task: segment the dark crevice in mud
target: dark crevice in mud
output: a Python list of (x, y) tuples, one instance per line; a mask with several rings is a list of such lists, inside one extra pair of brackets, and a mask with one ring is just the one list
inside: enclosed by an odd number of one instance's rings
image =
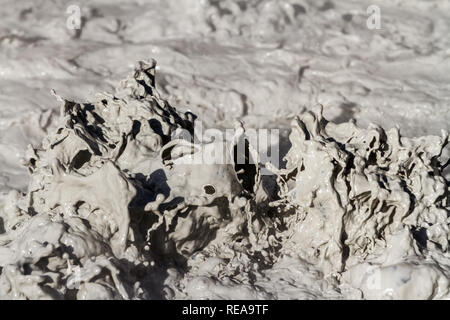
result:
[(136, 138), (139, 133), (141, 128), (141, 123), (140, 121), (134, 120), (132, 126), (132, 130), (131, 132), (133, 139), (137, 139)]
[(416, 203), (417, 200), (414, 194), (408, 187), (405, 181), (401, 179), (400, 184), (400, 185), (407, 194), (408, 194), (409, 198), (409, 206), (407, 212), (404, 216), (403, 219), (407, 218), (414, 210)]
[(37, 267), (43, 270), (48, 271), (49, 271), (47, 265), (48, 267), (49, 261), (48, 257), (44, 257), (40, 259), (35, 265)]
[[(170, 195), (170, 191), (171, 191), (169, 186), (167, 183), (167, 178), (166, 174), (163, 169), (159, 169), (151, 173), (149, 178), (147, 182), (151, 188), (155, 191), (155, 195), (160, 193), (163, 194), (167, 199)], [(150, 199), (153, 201), (156, 199)]]
[[(355, 157), (354, 155), (350, 153), (346, 153), (347, 159), (346, 164), (343, 171), (343, 175), (344, 177), (348, 177), (351, 171), (355, 169), (355, 165), (354, 160), (355, 162)], [(347, 179), (345, 179), (345, 181), (347, 185), (347, 191), (349, 192), (351, 189), (350, 181)], [(346, 149), (342, 148), (340, 149), (344, 150)]]
[(304, 123), (301, 121), (297, 121), (297, 123), (298, 125), (305, 137), (305, 140), (311, 140), (311, 136), (309, 131), (306, 127)]
[[(298, 173), (298, 168), (296, 168), (290, 172), (286, 175), (284, 177), (285, 181), (291, 180), (295, 181), (296, 179), (296, 177)], [(303, 168), (299, 168), (301, 169)], [(301, 171), (303, 170), (299, 170)]]
[[(146, 81), (141, 80), (137, 80), (137, 82), (145, 88), (145, 92), (150, 95), (154, 94), (153, 93), (153, 90), (151, 86), (149, 86), (144, 82)], [(143, 99), (145, 97), (139, 97)]]
[(24, 263), (22, 267), (23, 269), (23, 274), (26, 275), (30, 275), (32, 272), (33, 271), (32, 268), (29, 263)]
[(369, 156), (366, 163), (366, 167), (373, 166), (377, 166), (377, 157), (376, 153), (372, 151)]
[[(344, 229), (341, 233), (340, 244), (341, 242), (342, 250), (342, 261), (341, 259), (342, 267), (342, 271), (344, 271), (346, 267), (346, 263), (350, 255), (350, 249), (348, 245), (346, 243), (347, 238), (348, 240), (348, 236)], [(344, 220), (342, 223), (343, 223), (344, 226)]]
[(342, 174), (344, 169), (338, 162), (334, 160), (333, 159), (334, 169), (330, 178), (330, 186), (332, 187), (335, 198), (337, 202), (337, 205), (343, 210), (341, 211), (345, 211), (345, 208), (342, 207), (342, 203), (340, 194), (337, 191), (335, 186), (336, 186), (338, 180), (338, 176)]
[(411, 232), (414, 240), (416, 241), (421, 252), (425, 249), (427, 248), (427, 241), (429, 240), (428, 237), (426, 228), (413, 226), (412, 228), (411, 226)]
[(156, 119), (150, 119), (148, 122), (152, 130), (162, 138), (162, 140), (163, 144), (164, 144), (168, 143), (171, 139), (171, 137), (164, 134), (161, 123)]
[[(257, 176), (257, 165), (252, 157), (250, 153), (249, 144), (248, 140), (242, 136), (240, 140), (234, 147), (233, 155), (234, 159), (234, 166), (239, 180), (244, 189), (250, 193), (252, 193), (254, 189), (256, 181), (255, 180)], [(238, 152), (241, 148), (237, 145), (241, 145), (245, 144), (244, 150), (244, 154), (239, 154)]]
[(215, 190), (214, 186), (210, 185), (206, 185), (203, 187), (206, 194), (211, 195), (215, 194), (216, 190)]
[(185, 199), (182, 197), (176, 197), (174, 198), (168, 202), (164, 203), (161, 204), (158, 209), (161, 211), (170, 210), (175, 208), (178, 204), (182, 203)]
[(285, 157), (291, 148), (292, 144), (289, 138), (289, 134), (291, 133), (291, 129), (280, 129), (279, 132), (279, 142), (278, 146), (279, 150), (279, 159), (278, 157), (279, 168), (282, 169), (286, 168), (287, 161), (286, 161)]
[(122, 136), (122, 141), (120, 143), (120, 147), (115, 157), (115, 160), (118, 160), (125, 150), (127, 146), (127, 137), (125, 133), (123, 133)]
[[(0, 217), (0, 235), (5, 233), (6, 232), (5, 230), (4, 221), (2, 217)], [(1, 270), (0, 272), (1, 274)]]
[(357, 106), (357, 104), (353, 102), (345, 102), (340, 105), (341, 113), (332, 120), (338, 124), (339, 124), (347, 122), (354, 118), (355, 113)]
[(249, 112), (248, 98), (247, 97), (245, 94), (240, 94), (243, 109), (242, 110), (242, 116), (247, 116)]

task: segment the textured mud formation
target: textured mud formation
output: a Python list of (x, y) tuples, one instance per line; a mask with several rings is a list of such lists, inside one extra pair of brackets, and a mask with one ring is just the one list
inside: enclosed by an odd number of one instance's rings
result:
[[(449, 231), (449, 185), (442, 174), (446, 161), (441, 155), (448, 141), (448, 135), (404, 139), (396, 129), (387, 131), (375, 126), (360, 130), (353, 122), (335, 124), (322, 118), (321, 111), (300, 114), (293, 123), (285, 169), (271, 168), (277, 178), (276, 189), (268, 188), (262, 182), (257, 154), (247, 142), (245, 155), (253, 160), (237, 164), (236, 144), (245, 140), (245, 130), (239, 123), (234, 138), (222, 141), (205, 141), (193, 132), (195, 116), (190, 113), (182, 114), (161, 98), (155, 88), (155, 63), (139, 62), (132, 76), (120, 83), (114, 94), (98, 94), (94, 103), (75, 103), (56, 96), (61, 102), (61, 118), (59, 126), (36, 148), (29, 147), (26, 161), (31, 177), (27, 194), (11, 191), (0, 203), (3, 228), (0, 238), (0, 296), (4, 298), (55, 299), (141, 299), (232, 298), (236, 299), (319, 298), (449, 298), (450, 257), (448, 253)], [(193, 164), (186, 160), (218, 149), (224, 150), (227, 160), (222, 164)]]
[(441, 298), (448, 295), (448, 284), (449, 199), (449, 184), (442, 175), (444, 167), (440, 161), (441, 154), (448, 141), (448, 132), (442, 132), (442, 137), (432, 136), (411, 139), (402, 137), (397, 128), (386, 131), (376, 125), (362, 130), (351, 122), (336, 125), (323, 118), (320, 113), (305, 113), (294, 121), (290, 138), (292, 147), (286, 157), (287, 163), (286, 169), (278, 172), (281, 200), (276, 203), (293, 209), (296, 213), (284, 220), (290, 233), (283, 245), (283, 250), (299, 254), (307, 260), (319, 266), (325, 275), (331, 275), (342, 284), (349, 284), (355, 288), (359, 288), (365, 298)]

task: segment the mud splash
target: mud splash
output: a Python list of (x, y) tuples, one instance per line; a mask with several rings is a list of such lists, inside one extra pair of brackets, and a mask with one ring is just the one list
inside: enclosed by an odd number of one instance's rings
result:
[[(99, 93), (93, 103), (75, 103), (55, 95), (61, 102), (61, 118), (59, 124), (37, 148), (28, 147), (26, 164), (31, 176), (27, 194), (12, 190), (0, 203), (0, 210), (4, 231), (0, 236), (0, 296), (4, 298), (27, 299), (147, 299), (230, 298), (234, 299), (391, 298), (449, 298), (450, 262), (448, 248), (449, 185), (442, 174), (445, 161), (441, 155), (448, 142), (448, 134), (416, 138), (403, 138), (397, 129), (386, 131), (376, 125), (362, 130), (352, 122), (335, 124), (323, 118), (321, 111), (302, 113), (294, 120), (290, 137), (291, 147), (286, 157), (286, 169), (272, 169), (277, 178), (275, 189), (267, 188), (260, 175), (258, 156), (248, 143), (245, 152), (255, 160), (243, 165), (236, 163), (236, 143), (245, 139), (245, 129), (241, 126), (231, 141), (201, 141), (193, 133), (195, 115), (178, 111), (160, 96), (155, 87), (155, 62), (138, 62), (133, 74), (119, 84), (114, 94)], [(230, 159), (226, 164), (185, 164), (184, 159), (212, 148), (223, 148)], [(182, 139), (181, 131), (191, 132), (193, 139)]]

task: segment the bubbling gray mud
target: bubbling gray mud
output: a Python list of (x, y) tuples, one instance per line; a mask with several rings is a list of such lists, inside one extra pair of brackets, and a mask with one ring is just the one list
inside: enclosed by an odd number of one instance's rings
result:
[[(37, 148), (28, 147), (26, 163), (31, 176), (27, 194), (12, 190), (0, 203), (0, 212), (4, 229), (0, 237), (0, 297), (19, 299), (238, 299), (397, 298), (437, 299), (449, 297), (450, 256), (448, 252), (449, 234), (449, 185), (443, 175), (445, 161), (441, 155), (448, 142), (448, 134), (416, 138), (403, 138), (397, 129), (386, 131), (379, 127), (359, 128), (352, 122), (335, 124), (323, 118), (321, 111), (301, 113), (293, 122), (285, 168), (279, 170), (267, 164), (276, 178), (276, 188), (269, 188), (262, 181), (257, 153), (247, 144), (247, 153), (254, 161), (241, 165), (235, 163), (235, 145), (246, 137), (243, 125), (237, 125), (236, 135), (230, 140), (209, 142), (198, 138), (186, 139), (180, 132), (193, 133), (195, 114), (179, 112), (160, 96), (155, 87), (155, 62), (139, 62), (131, 76), (120, 83), (114, 94), (99, 94), (93, 103), (74, 103), (55, 95), (61, 102), (61, 121)], [(218, 147), (226, 150), (226, 164), (190, 164), (183, 160)]]

